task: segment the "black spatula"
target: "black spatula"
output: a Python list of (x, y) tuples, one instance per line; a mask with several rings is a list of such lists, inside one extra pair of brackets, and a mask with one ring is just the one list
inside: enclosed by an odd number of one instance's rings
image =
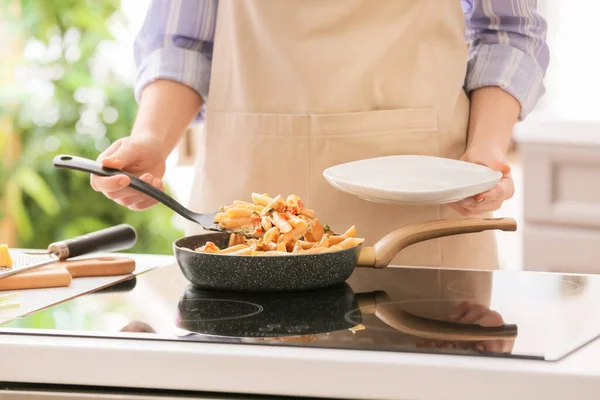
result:
[(102, 165), (95, 161), (84, 158), (67, 155), (59, 155), (54, 158), (53, 163), (55, 167), (60, 168), (80, 171), (102, 176), (106, 176), (125, 175), (129, 177), (131, 182), (129, 186), (147, 195), (168, 207), (178, 214), (187, 219), (200, 225), (206, 230), (237, 233), (248, 237), (250, 233), (237, 230), (227, 230), (214, 223), (214, 219), (217, 212), (205, 214), (194, 212), (185, 207), (167, 194), (133, 175), (127, 172), (121, 170), (103, 167)]

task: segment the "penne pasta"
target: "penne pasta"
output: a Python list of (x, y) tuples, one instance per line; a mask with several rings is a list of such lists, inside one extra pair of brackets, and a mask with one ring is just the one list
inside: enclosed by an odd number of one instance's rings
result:
[(277, 251), (283, 252), (287, 252), (287, 250), (286, 243), (282, 241), (283, 242), (278, 243), (277, 247)]
[[(246, 249), (250, 248), (246, 245), (242, 244), (238, 244), (227, 248), (220, 251), (220, 253), (224, 254), (236, 252), (239, 250)], [(252, 250), (251, 247), (250, 250)]]
[(227, 216), (226, 212), (220, 212), (215, 215), (214, 222), (216, 223), (220, 223), (223, 219), (227, 217)]
[(309, 241), (315, 242), (319, 242), (321, 239), (324, 233), (324, 229), (319, 220), (315, 218), (314, 223), (314, 225), (310, 231), (305, 235), (305, 239)]
[(266, 206), (264, 208), (261, 213), (261, 215), (266, 215), (273, 212), (274, 211), (279, 212), (283, 212), (286, 208), (286, 204), (282, 197), (278, 195)]
[(270, 220), (267, 216), (262, 216), (261, 219), (261, 225), (262, 229), (266, 232), (268, 230), (272, 228), (272, 224)]
[(215, 215), (214, 222), (225, 229), (240, 230), (253, 236), (252, 240), (240, 234), (231, 234), (226, 248), (220, 250), (213, 242), (208, 242), (195, 250), (199, 252), (229, 255), (265, 256), (315, 254), (345, 250), (361, 245), (365, 239), (356, 237), (356, 227), (352, 226), (340, 235), (336, 235), (328, 225), (322, 225), (313, 210), (306, 208), (300, 197), (292, 194), (285, 198), (279, 195), (272, 198), (267, 194), (251, 193), (252, 202), (235, 200), (232, 205), (223, 206), (220, 212)]
[(279, 235), (279, 230), (277, 227), (273, 227), (267, 231), (264, 235), (263, 239), (263, 243), (275, 242), (277, 239)]
[(308, 209), (301, 209), (300, 214), (303, 215), (307, 216), (309, 218), (313, 219), (316, 217), (316, 213), (312, 210)]
[(272, 242), (270, 243), (264, 243), (263, 245), (264, 251), (269, 252), (277, 251), (277, 248), (278, 244)]
[(294, 207), (302, 208), (302, 203), (300, 197), (292, 194), (288, 196), (286, 200), (286, 203), (291, 206)]
[(325, 247), (318, 247), (316, 246), (312, 248), (304, 251), (300, 254), (316, 254), (321, 253), (327, 250), (327, 248)]
[(205, 245), (195, 250), (195, 251), (207, 253), (216, 253), (220, 252), (220, 249), (218, 248), (214, 242), (208, 241)]
[(292, 247), (292, 252), (299, 252), (303, 250), (305, 250), (304, 249), (300, 243), (300, 241), (296, 241), (293, 248)]
[(228, 247), (232, 247), (237, 245), (245, 243), (245, 238), (241, 235), (232, 233), (229, 240)]
[(273, 212), (272, 217), (272, 222), (274, 226), (278, 228), (281, 232), (286, 233), (291, 231), (292, 227), (285, 218), (281, 216), (278, 212)]
[(222, 250), (221, 254), (234, 255), (252, 255), (253, 250), (250, 248), (246, 247), (233, 252), (228, 253), (224, 253)]
[(329, 236), (329, 241), (330, 245), (338, 245), (348, 237), (341, 235), (337, 236)]
[(344, 248), (340, 246), (336, 245), (334, 245), (327, 248), (327, 252), (332, 252), (337, 251), (344, 250)]
[(290, 253), (286, 251), (279, 251), (275, 250), (277, 251), (272, 251), (264, 252), (263, 255), (268, 256), (274, 256), (287, 255), (298, 254), (296, 253)]
[(356, 229), (354, 225), (348, 229), (343, 235), (343, 236), (348, 237), (355, 237), (356, 235)]
[(242, 227), (250, 224), (250, 218), (248, 217), (237, 217), (233, 218), (229, 217), (227, 217), (220, 221), (219, 225), (225, 229), (234, 229)]
[(249, 208), (240, 207), (236, 207), (228, 209), (225, 213), (228, 217), (232, 218), (241, 217), (249, 217), (253, 214), (253, 210)]
[(347, 238), (340, 243), (339, 242), (339, 246), (345, 249), (346, 249), (358, 246), (360, 244), (364, 241), (364, 239), (358, 238)]
[(264, 208), (264, 206), (258, 204), (254, 204), (243, 201), (234, 201), (234, 206), (237, 207), (244, 208), (248, 208), (252, 210), (257, 212), (261, 212)]
[(318, 243), (314, 242), (311, 242), (300, 240), (298, 242), (302, 248), (303, 250), (309, 249), (313, 247)]
[(254, 203), (259, 205), (266, 206), (271, 203), (273, 199), (272, 199), (266, 195), (256, 194), (258, 193), (252, 193), (251, 198)]
[(319, 242), (315, 247), (324, 247), (326, 248), (330, 246), (329, 239), (330, 238), (326, 235), (323, 235), (320, 241)]

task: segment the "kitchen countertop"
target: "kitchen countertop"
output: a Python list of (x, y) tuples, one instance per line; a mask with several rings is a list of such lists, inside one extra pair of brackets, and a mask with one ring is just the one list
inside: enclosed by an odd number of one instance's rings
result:
[[(600, 340), (596, 340), (557, 362), (478, 357), (288, 347), (158, 341), (152, 340), (84, 338), (1, 334), (0, 339), (0, 382), (20, 382), (164, 389), (253, 394), (293, 395), (320, 398), (386, 399), (462, 399), (542, 399), (549, 400), (570, 398), (597, 399), (600, 392)], [(156, 256), (152, 261), (162, 265), (172, 263), (172, 257)]]

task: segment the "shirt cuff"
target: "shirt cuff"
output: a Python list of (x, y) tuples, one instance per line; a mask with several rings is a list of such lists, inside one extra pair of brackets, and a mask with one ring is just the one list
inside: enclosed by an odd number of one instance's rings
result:
[(134, 92), (136, 101), (139, 102), (143, 89), (152, 82), (158, 79), (168, 79), (185, 85), (196, 91), (203, 99), (205, 103), (208, 97), (211, 68), (211, 60), (201, 53), (197, 51), (174, 47), (164, 47), (154, 51), (145, 58), (141, 63), (138, 71)]
[(543, 82), (544, 72), (533, 58), (515, 47), (493, 44), (495, 45), (482, 45), (478, 47), (474, 55), (469, 60), (465, 91), (470, 92), (481, 87), (492, 86), (498, 86), (517, 99), (521, 105), (520, 121), (529, 115), (545, 92), (545, 88)]

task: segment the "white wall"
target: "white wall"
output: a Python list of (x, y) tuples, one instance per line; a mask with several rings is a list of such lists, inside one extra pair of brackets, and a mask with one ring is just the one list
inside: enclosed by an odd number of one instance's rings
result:
[(548, 116), (570, 120), (596, 120), (600, 119), (598, 95), (600, 91), (600, 34), (598, 17), (600, 13), (600, 1), (594, 0), (539, 0), (541, 10), (548, 22), (549, 28), (548, 39), (551, 55), (550, 66), (546, 80), (547, 92), (536, 112), (536, 116), (542, 118)]

